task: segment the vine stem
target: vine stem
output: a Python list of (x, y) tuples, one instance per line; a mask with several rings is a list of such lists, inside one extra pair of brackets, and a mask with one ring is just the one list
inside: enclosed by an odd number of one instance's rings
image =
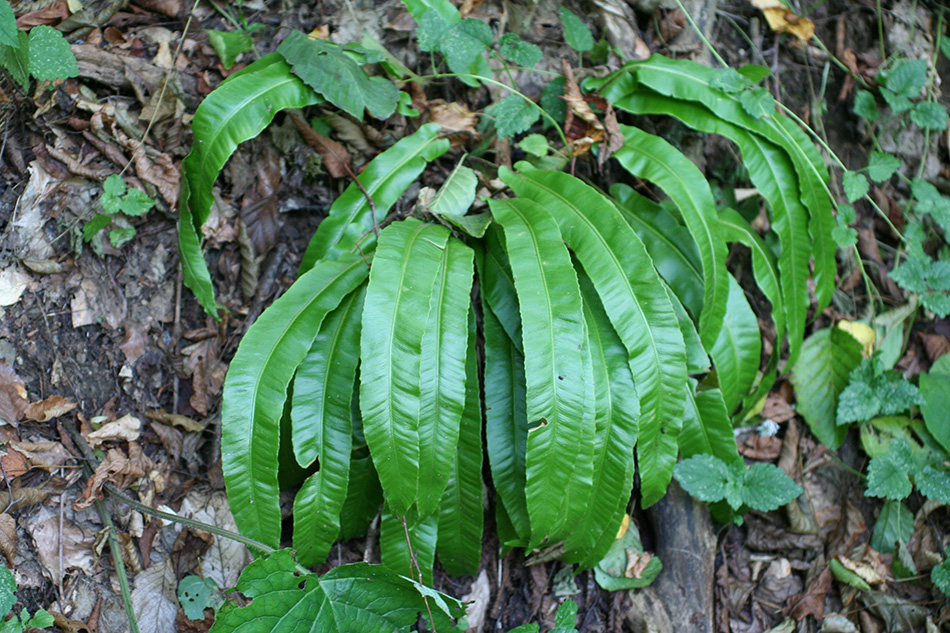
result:
[[(405, 516), (400, 516), (399, 519), (403, 527), (408, 550), (410, 556), (411, 566), (414, 566), (418, 577), (419, 584), (424, 586), (422, 571), (413, 550), (407, 523)], [(433, 633), (438, 633), (434, 622), (427, 595), (421, 594), (429, 617), (429, 622), (433, 629)]]

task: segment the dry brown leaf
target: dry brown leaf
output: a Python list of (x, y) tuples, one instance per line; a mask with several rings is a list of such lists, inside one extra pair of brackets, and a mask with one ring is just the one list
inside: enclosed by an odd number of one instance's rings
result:
[(150, 459), (142, 453), (141, 448), (134, 442), (130, 442), (128, 458), (120, 449), (111, 449), (90, 478), (83, 493), (83, 498), (74, 503), (75, 509), (80, 509), (90, 506), (95, 500), (103, 498), (102, 487), (107, 483), (113, 483), (120, 489), (126, 488), (130, 484), (146, 475), (154, 466)]
[(130, 414), (126, 414), (120, 418), (104, 425), (99, 429), (89, 434), (86, 439), (91, 446), (95, 447), (107, 441), (133, 441), (139, 439), (141, 428), (141, 420)]
[(864, 558), (860, 561), (853, 561), (849, 557), (840, 555), (835, 557), (844, 567), (861, 577), (866, 582), (871, 585), (882, 584), (887, 581), (887, 568), (880, 560), (879, 554), (873, 550), (869, 549)]
[(161, 409), (156, 411), (145, 412), (146, 417), (180, 429), (189, 432), (200, 432), (204, 430), (205, 426), (189, 417), (178, 414), (170, 414)]
[(0, 270), (0, 306), (11, 306), (15, 304), (19, 301), (23, 294), (29, 287), (31, 279), (30, 275), (23, 272), (16, 266), (11, 266)]
[(153, 564), (143, 572), (136, 575), (131, 596), (135, 614), (141, 633), (162, 633), (175, 630), (175, 623), (179, 607), (176, 595), (176, 584), (173, 566), (168, 558)]
[(640, 552), (629, 548), (625, 548), (626, 558), (626, 565), (624, 573), (626, 578), (641, 578), (643, 572), (653, 557), (650, 553)]
[(434, 100), (429, 103), (430, 120), (437, 123), (446, 130), (465, 132), (473, 137), (477, 137), (477, 115), (458, 102), (447, 103), (443, 100)]
[(147, 332), (147, 326), (140, 323), (132, 323), (126, 322), (124, 327), (125, 333), (124, 340), (119, 346), (128, 363), (133, 363), (144, 355), (148, 341)]
[(36, 468), (51, 472), (61, 468), (74, 458), (60, 442), (43, 442), (39, 443), (25, 442), (11, 442), (9, 446), (11, 450), (23, 456), (30, 469)]
[[(247, 548), (238, 542), (223, 538), (216, 538), (207, 551), (201, 561), (201, 572), (204, 577), (213, 579), (221, 587), (234, 586), (241, 572), (250, 560)], [(188, 494), (183, 501), (179, 512), (182, 516), (230, 530), (237, 530), (225, 492), (193, 489)]]
[(47, 422), (55, 418), (63, 415), (71, 411), (76, 408), (77, 404), (67, 400), (63, 396), (53, 395), (39, 402), (33, 403), (26, 407), (23, 415), (28, 419), (40, 422)]
[(576, 156), (586, 153), (590, 148), (592, 144), (603, 140), (605, 135), (605, 128), (591, 108), (575, 80), (572, 68), (566, 59), (562, 59), (562, 73), (565, 80), (564, 93), (563, 97), (567, 104), (566, 114), (564, 127), (565, 135), (571, 146), (572, 155)]
[(47, 610), (54, 618), (54, 625), (65, 633), (90, 633), (93, 629), (86, 623), (79, 620), (71, 619), (58, 612), (51, 610)]
[(782, 442), (777, 436), (766, 436), (756, 435), (747, 439), (740, 444), (738, 448), (740, 454), (751, 459), (763, 461), (770, 461), (774, 460), (779, 456), (782, 446)]
[(2, 474), (5, 479), (10, 480), (14, 479), (25, 474), (29, 471), (29, 466), (25, 457), (17, 451), (8, 451), (0, 457), (0, 468), (2, 468)]
[(183, 436), (182, 432), (158, 421), (151, 424), (151, 428), (158, 436), (163, 446), (168, 453), (177, 463), (181, 458), (183, 443)]
[(70, 12), (66, 0), (56, 0), (43, 8), (25, 13), (17, 19), (16, 23), (19, 28), (24, 30), (28, 30), (35, 26), (44, 25), (55, 25), (59, 23), (70, 16)]
[(290, 112), (291, 119), (306, 142), (318, 152), (323, 160), (323, 164), (332, 177), (339, 178), (347, 176), (350, 171), (351, 156), (343, 145), (318, 133), (297, 112)]
[(808, 615), (812, 616), (819, 622), (823, 620), (825, 609), (825, 599), (832, 586), (832, 572), (827, 566), (814, 581), (809, 585), (804, 593), (791, 597), (788, 602), (787, 612), (790, 616), (799, 622)]
[(781, 394), (773, 392), (768, 395), (766, 399), (760, 415), (763, 419), (770, 419), (779, 424), (783, 423), (791, 419), (796, 415), (795, 411), (788, 402)]
[(931, 362), (935, 362), (940, 357), (950, 352), (950, 340), (945, 336), (939, 334), (919, 333), (919, 336), (924, 346), (928, 357)]
[(28, 405), (26, 388), (24, 384), (13, 368), (4, 361), (0, 360), (0, 425), (9, 424), (16, 427)]
[(0, 514), (0, 550), (7, 560), (8, 566), (13, 566), (16, 552), (16, 521), (11, 515), (4, 512)]
[(333, 130), (338, 138), (366, 156), (371, 156), (378, 149), (371, 144), (367, 132), (370, 128), (339, 114), (332, 114), (325, 118), (326, 122)]
[(39, 559), (57, 586), (61, 586), (64, 574), (70, 570), (80, 570), (91, 575), (95, 570), (95, 559), (92, 548), (95, 541), (94, 535), (88, 534), (78, 525), (50, 510), (29, 526), (28, 530), (34, 541)]

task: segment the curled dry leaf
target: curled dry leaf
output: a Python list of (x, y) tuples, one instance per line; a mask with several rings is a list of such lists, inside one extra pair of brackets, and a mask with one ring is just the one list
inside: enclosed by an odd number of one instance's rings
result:
[(17, 303), (28, 287), (32, 277), (13, 266), (0, 270), (0, 306), (11, 306)]
[(11, 480), (24, 474), (29, 471), (29, 466), (25, 457), (17, 451), (11, 450), (0, 456), (0, 465), (4, 479)]
[(175, 622), (179, 607), (177, 597), (174, 571), (170, 560), (166, 559), (152, 564), (146, 571), (136, 575), (131, 596), (135, 613), (141, 633), (162, 633), (175, 630)]
[(782, 442), (777, 436), (766, 436), (756, 435), (744, 440), (738, 448), (740, 454), (751, 459), (763, 461), (772, 461), (779, 457), (782, 446)]
[(791, 419), (796, 415), (795, 411), (781, 394), (773, 392), (768, 395), (766, 399), (760, 415), (763, 419), (770, 419), (779, 424), (783, 423)]
[(16, 549), (16, 523), (12, 516), (4, 512), (0, 514), (0, 552), (5, 556), (8, 566), (13, 566)]
[(13, 368), (0, 359), (0, 425), (9, 424), (16, 427), (28, 404), (26, 387)]
[(832, 572), (827, 566), (815, 580), (811, 582), (804, 593), (791, 597), (787, 604), (786, 610), (788, 615), (800, 622), (805, 616), (810, 615), (820, 622), (824, 619), (825, 599), (832, 586)]
[(35, 543), (39, 559), (56, 585), (61, 586), (64, 574), (70, 570), (80, 570), (91, 575), (95, 569), (95, 560), (93, 552), (94, 535), (86, 533), (79, 525), (51, 511), (44, 518), (31, 524), (28, 529)]
[(77, 404), (68, 400), (61, 396), (55, 395), (47, 398), (39, 402), (29, 404), (24, 411), (25, 418), (39, 422), (47, 422), (55, 418), (63, 415), (71, 411), (76, 408)]
[(189, 417), (183, 415), (166, 413), (163, 409), (146, 412), (146, 417), (168, 425), (170, 425), (187, 432), (200, 432), (204, 430), (205, 426)]
[(131, 442), (139, 439), (142, 424), (140, 419), (130, 414), (126, 414), (120, 418), (104, 425), (98, 430), (88, 434), (87, 440), (91, 446), (95, 447), (100, 445), (106, 441), (113, 441), (118, 440)]
[(591, 108), (575, 80), (572, 68), (566, 60), (562, 61), (562, 73), (565, 79), (564, 96), (567, 106), (564, 128), (566, 137), (571, 145), (572, 155), (577, 156), (588, 152), (593, 143), (602, 141), (605, 136), (605, 128)]
[(434, 100), (429, 103), (430, 120), (437, 123), (445, 129), (451, 131), (463, 132), (473, 137), (478, 138), (476, 126), (478, 116), (463, 105), (457, 102), (448, 103), (443, 100)]
[(81, 509), (90, 506), (95, 500), (103, 498), (102, 487), (107, 483), (113, 483), (120, 489), (125, 488), (144, 476), (155, 467), (154, 463), (144, 454), (138, 444), (130, 441), (128, 458), (120, 449), (111, 449), (90, 478), (83, 493), (83, 498), (74, 503), (75, 509)]
[(140, 323), (131, 323), (127, 321), (124, 326), (125, 332), (124, 340), (119, 347), (126, 359), (127, 363), (133, 363), (144, 355), (148, 340), (147, 335), (147, 327)]
[(806, 43), (814, 35), (815, 25), (811, 20), (796, 15), (780, 0), (750, 0), (751, 4), (762, 11), (770, 27), (774, 31), (792, 34), (800, 40)]
[(297, 112), (290, 112), (291, 119), (306, 142), (318, 152), (323, 160), (323, 165), (333, 178), (344, 178), (351, 172), (350, 165), (352, 159), (345, 146), (320, 134), (315, 130)]
[(10, 442), (11, 454), (15, 453), (22, 456), (29, 469), (36, 468), (51, 472), (62, 467), (72, 460), (72, 456), (60, 442), (43, 442), (39, 443), (25, 442)]

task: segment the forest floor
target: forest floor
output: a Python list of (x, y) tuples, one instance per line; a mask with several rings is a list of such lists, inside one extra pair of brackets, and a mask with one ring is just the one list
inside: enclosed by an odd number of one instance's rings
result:
[[(249, 324), (293, 282), (304, 249), (324, 211), (345, 185), (324, 172), (320, 155), (300, 137), (290, 117), (278, 117), (267, 133), (241, 146), (218, 179), (219, 198), (203, 237), (218, 300), (228, 309), (221, 321), (210, 319), (183, 285), (175, 233), (180, 166), (191, 145), (190, 121), (200, 101), (229, 74), (276, 47), (285, 29), (328, 28), (332, 40), (347, 43), (368, 33), (409, 67), (422, 66), (411, 18), (399, 2), (259, 0), (219, 4), (181, 0), (91, 0), (86, 21), (69, 18), (72, 1), (13, 1), (19, 27), (57, 25), (73, 44), (81, 75), (27, 93), (0, 76), (0, 468), (0, 552), (15, 571), (20, 606), (51, 611), (61, 631), (129, 631), (107, 523), (114, 526), (141, 631), (208, 631), (214, 616), (191, 622), (178, 605), (177, 581), (196, 570), (230, 588), (251, 557), (241, 545), (146, 516), (110, 498), (98, 505), (104, 483), (112, 483), (150, 505), (233, 530), (219, 459), (221, 391), (228, 364)], [(747, 516), (743, 525), (715, 526), (704, 516), (678, 526), (662, 525), (655, 515), (637, 513), (648, 551), (675, 551), (670, 534), (690, 532), (711, 563), (696, 582), (707, 585), (715, 631), (947, 631), (948, 604), (913, 582), (880, 583), (869, 593), (834, 579), (826, 563), (833, 555), (866, 544), (881, 504), (865, 497), (859, 476), (867, 462), (854, 432), (835, 454), (817, 442), (795, 411), (795, 396), (785, 375), (739, 440), (745, 457), (780, 464), (804, 486), (809, 505), (805, 519), (782, 511)], [(854, 82), (832, 56), (870, 79), (883, 55), (932, 58), (938, 20), (936, 3), (886, 0), (880, 15), (873, 0), (801, 3), (827, 50), (769, 30), (759, 11), (743, 0), (686, 3), (692, 9), (714, 10), (704, 28), (729, 65), (762, 64), (774, 73), (767, 84), (775, 97), (826, 137), (829, 145), (851, 168), (864, 166), (872, 146), (853, 110)], [(569, 595), (578, 602), (580, 632), (666, 631), (662, 613), (677, 610), (675, 588), (609, 593), (599, 590), (591, 572), (573, 576), (555, 561), (525, 568), (519, 551), (500, 557), (489, 530), (479, 578), (437, 577), (437, 589), (476, 600), (483, 608), (481, 631), (501, 631), (531, 621), (549, 631), (557, 605)], [(628, 55), (705, 56), (674, 2), (565, 2)], [(465, 1), (471, 16), (511, 27), (546, 50), (542, 67), (559, 70), (562, 56), (577, 59), (562, 42), (557, 2), (514, 3), (503, 0)], [(147, 214), (119, 221), (115, 228), (135, 227), (134, 238), (116, 248), (103, 231), (84, 240), (83, 227), (95, 213), (105, 178), (123, 171), (126, 182), (145, 191), (157, 204)], [(907, 299), (886, 275), (894, 254), (884, 227), (860, 209), (859, 248), (881, 293), (897, 306)], [(950, 348), (950, 319), (917, 321), (897, 368), (912, 378)], [(398, 138), (397, 124), (342, 121), (333, 131), (360, 165)], [(907, 139), (890, 150), (915, 169), (924, 155), (927, 178), (950, 178), (946, 134)], [(205, 30), (233, 31), (227, 12), (264, 27), (253, 33), (256, 48), (225, 71)], [(741, 168), (731, 147), (695, 137), (683, 140), (710, 177), (734, 181)], [(838, 298), (824, 314), (813, 315), (812, 329), (861, 314), (867, 300), (859, 278), (840, 278)], [(950, 533), (946, 508), (927, 513), (914, 532), (942, 553)], [(488, 90), (451, 86), (425, 96), (477, 110), (493, 100)], [(333, 564), (364, 559), (366, 538), (339, 544), (329, 556)], [(891, 557), (868, 550), (862, 564), (888, 577)], [(893, 189), (882, 185), (873, 192), (882, 206), (898, 210)], [(84, 460), (80, 440), (103, 451), (99, 465)], [(759, 436), (754, 429), (767, 419), (780, 425), (779, 435)], [(950, 81), (950, 64), (943, 58), (937, 71)], [(425, 177), (437, 183), (445, 176), (436, 169)], [(670, 503), (692, 504), (679, 492)], [(149, 128), (144, 147), (135, 141)]]

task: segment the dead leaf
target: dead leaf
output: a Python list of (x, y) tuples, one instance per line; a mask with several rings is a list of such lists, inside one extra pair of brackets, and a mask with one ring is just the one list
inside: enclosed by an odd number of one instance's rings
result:
[(793, 596), (789, 599), (787, 610), (790, 616), (799, 622), (808, 615), (813, 616), (819, 623), (823, 620), (825, 609), (825, 601), (832, 584), (832, 573), (829, 567), (825, 567), (818, 577), (810, 584), (804, 593)]
[(624, 573), (624, 577), (639, 579), (649, 563), (653, 556), (646, 552), (639, 552), (630, 548), (626, 548), (626, 565)]
[(323, 160), (323, 164), (332, 177), (339, 178), (346, 177), (351, 171), (350, 166), (352, 159), (345, 146), (320, 134), (315, 130), (297, 112), (290, 112), (290, 118), (307, 143), (313, 147), (320, 155)]
[(170, 414), (161, 409), (156, 411), (145, 412), (146, 417), (178, 428), (184, 431), (191, 432), (200, 432), (204, 430), (204, 425), (186, 416), (178, 414)]
[[(204, 577), (213, 579), (221, 587), (233, 587), (241, 572), (251, 559), (245, 546), (229, 539), (216, 538), (206, 552), (201, 561), (201, 572)], [(228, 505), (227, 497), (224, 492), (192, 489), (182, 502), (179, 512), (182, 516), (230, 530), (237, 530), (236, 525)]]
[(764, 419), (770, 419), (779, 424), (783, 423), (791, 419), (796, 415), (795, 411), (784, 397), (780, 393), (772, 392), (767, 396), (762, 410), (759, 415)]
[(4, 361), (0, 360), (0, 426), (7, 424), (16, 427), (28, 405), (26, 388), (24, 384), (13, 368)]
[(133, 363), (144, 355), (148, 341), (147, 334), (147, 327), (143, 324), (134, 322), (132, 323), (126, 322), (124, 327), (125, 331), (124, 341), (119, 346), (128, 363)]
[(23, 272), (16, 266), (10, 266), (0, 271), (0, 306), (11, 306), (17, 303), (29, 286), (31, 279), (30, 275)]
[(47, 422), (55, 418), (63, 415), (71, 411), (76, 408), (77, 404), (67, 400), (63, 396), (53, 395), (39, 402), (33, 403), (27, 406), (24, 412), (25, 418), (39, 422)]
[(357, 122), (339, 114), (333, 114), (324, 118), (328, 125), (332, 128), (335, 133), (336, 137), (356, 150), (366, 156), (372, 156), (378, 148), (372, 144), (367, 134), (368, 127), (364, 127)]
[(131, 3), (137, 5), (144, 9), (157, 12), (169, 17), (177, 17), (181, 11), (182, 5), (180, 0), (135, 0)]
[(23, 456), (30, 469), (36, 468), (50, 472), (61, 468), (74, 458), (60, 442), (43, 442), (39, 443), (25, 442), (11, 442), (9, 446), (11, 450)]
[(47, 610), (54, 618), (54, 625), (60, 629), (65, 633), (91, 633), (91, 627), (86, 623), (79, 620), (71, 619), (58, 612), (51, 610)]
[(88, 434), (87, 440), (91, 446), (95, 447), (100, 445), (106, 441), (133, 441), (139, 439), (141, 428), (141, 420), (130, 414), (126, 414), (120, 418), (104, 425), (98, 430)]
[(57, 0), (41, 9), (28, 12), (19, 17), (16, 22), (18, 27), (23, 30), (30, 30), (33, 26), (46, 25), (54, 26), (70, 16), (70, 12), (66, 0)]
[(571, 145), (572, 155), (576, 156), (586, 153), (590, 148), (592, 144), (603, 140), (605, 135), (605, 128), (591, 108), (575, 80), (572, 68), (566, 59), (562, 59), (562, 73), (565, 80), (564, 93), (563, 97), (567, 104), (564, 128), (566, 137)]
[(774, 31), (792, 34), (800, 40), (806, 43), (814, 35), (815, 25), (811, 20), (798, 16), (790, 10), (779, 0), (750, 0), (751, 4), (762, 11), (770, 27)]
[(61, 586), (64, 574), (71, 570), (79, 570), (90, 575), (95, 571), (96, 563), (92, 548), (95, 541), (94, 535), (88, 534), (77, 524), (49, 510), (42, 514), (40, 520), (34, 522), (27, 528), (36, 545), (36, 550), (39, 559), (57, 586)]
[(923, 344), (929, 358), (931, 362), (935, 362), (940, 357), (950, 352), (950, 340), (945, 336), (938, 334), (931, 334), (922, 332), (918, 334)]
[(16, 522), (11, 515), (4, 512), (0, 514), (0, 550), (7, 560), (8, 566), (13, 566), (16, 550)]
[(782, 442), (777, 436), (769, 436), (755, 435), (741, 442), (738, 448), (740, 454), (751, 459), (763, 461), (771, 461), (776, 459), (781, 452)]
[(168, 453), (177, 463), (181, 458), (183, 443), (183, 436), (182, 432), (167, 425), (157, 422), (151, 424), (152, 430), (157, 434), (163, 446)]
[(861, 577), (866, 582), (870, 585), (879, 585), (887, 582), (887, 567), (881, 562), (879, 553), (869, 549), (864, 558), (860, 561), (853, 561), (849, 557), (840, 555), (835, 557), (844, 567)]
[(111, 449), (90, 478), (83, 493), (83, 498), (76, 501), (73, 507), (80, 509), (90, 506), (95, 500), (103, 498), (102, 487), (107, 483), (113, 483), (120, 489), (124, 489), (147, 474), (154, 466), (150, 459), (142, 453), (141, 448), (134, 442), (130, 442), (128, 458), (120, 449)]
[(175, 575), (170, 559), (167, 558), (153, 564), (143, 572), (136, 575), (131, 596), (135, 614), (141, 633), (162, 633), (175, 630), (175, 623), (179, 607), (177, 597)]
[(0, 457), (0, 468), (2, 468), (2, 474), (5, 479), (9, 481), (25, 474), (29, 471), (29, 466), (25, 457), (17, 451), (9, 451)]
[(458, 102), (447, 103), (443, 100), (434, 100), (429, 102), (430, 120), (437, 123), (446, 130), (463, 132), (474, 138), (478, 137), (477, 127), (477, 115)]

